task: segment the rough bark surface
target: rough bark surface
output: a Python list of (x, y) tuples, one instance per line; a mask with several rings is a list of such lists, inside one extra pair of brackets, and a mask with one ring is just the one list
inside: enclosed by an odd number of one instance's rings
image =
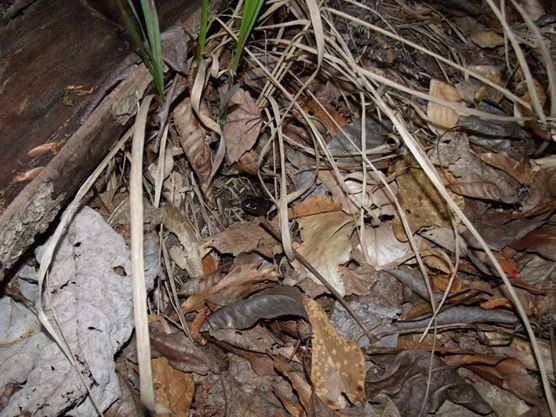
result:
[[(121, 48), (123, 44), (116, 25), (99, 16), (107, 11), (96, 4), (99, 15), (76, 0), (62, 0), (54, 3), (43, 0), (38, 0), (0, 31), (0, 63), (0, 90), (7, 105), (0, 112), (0, 182), (0, 283), (6, 277), (22, 255), (49, 226), (63, 208), (71, 199), (83, 181), (94, 169), (125, 130), (133, 114), (121, 119), (121, 104), (146, 88), (152, 78), (143, 65), (132, 65), (124, 79), (99, 105), (83, 124), (80, 119), (93, 98), (87, 97), (70, 108), (64, 104), (65, 86), (91, 83), (96, 89), (113, 78), (129, 51)], [(192, 34), (199, 21), (199, 1), (180, 2), (168, 0), (156, 3), (161, 8), (162, 27), (168, 27), (168, 22), (179, 24)], [(37, 145), (70, 135), (60, 152), (52, 158), (47, 156), (31, 161), (27, 156), (28, 151)], [(26, 168), (45, 165), (45, 169), (22, 189), (21, 183), (13, 184), (12, 177)], [(214, 2), (211, 7), (218, 7), (224, 2)]]

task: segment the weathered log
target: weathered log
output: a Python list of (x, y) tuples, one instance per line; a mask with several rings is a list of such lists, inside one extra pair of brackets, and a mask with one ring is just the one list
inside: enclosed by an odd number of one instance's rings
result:
[[(46, 229), (70, 200), (84, 180), (94, 169), (125, 130), (135, 110), (133, 99), (151, 83), (151, 76), (144, 66), (135, 64), (129, 67), (125, 77), (101, 102), (81, 125), (80, 119), (93, 98), (87, 97), (69, 109), (64, 103), (64, 88), (71, 84), (83, 84), (100, 85), (114, 78), (114, 71), (121, 71), (121, 65), (129, 51), (122, 47), (123, 43), (115, 24), (96, 15), (80, 2), (73, 0), (60, 0), (56, 2), (37, 0), (22, 16), (0, 30), (0, 49), (5, 65), (0, 65), (0, 88), (4, 102), (9, 104), (0, 111), (0, 193), (9, 204), (0, 215), (0, 282), (8, 275), (20, 258)], [(156, 2), (177, 24), (191, 32), (200, 20), (199, 1), (168, 1)], [(49, 161), (30, 161), (26, 153), (35, 146), (47, 142), (57, 134), (71, 135), (59, 153)], [(20, 191), (11, 179), (16, 172), (33, 165), (47, 165), (43, 171)], [(69, 46), (67, 38), (73, 39), (78, 44)], [(211, 8), (219, 7), (222, 2), (212, 2)], [(91, 64), (98, 68), (87, 69)]]

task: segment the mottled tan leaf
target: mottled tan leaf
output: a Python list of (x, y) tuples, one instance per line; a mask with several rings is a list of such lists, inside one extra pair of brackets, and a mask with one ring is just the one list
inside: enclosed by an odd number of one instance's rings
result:
[(223, 131), (226, 144), (226, 159), (229, 164), (232, 164), (240, 159), (241, 156), (252, 148), (258, 138), (262, 125), (262, 121), (259, 108), (257, 106), (255, 101), (246, 90), (239, 88), (231, 98), (227, 104), (227, 116)]
[[(348, 261), (351, 250), (350, 238), (354, 226), (352, 217), (340, 211), (317, 214), (299, 219), (300, 232), (303, 243), (297, 250), (316, 270), (322, 274), (341, 295), (345, 295), (345, 289), (338, 267)], [(293, 267), (299, 271), (303, 271), (317, 283), (321, 282), (296, 261)]]
[(155, 417), (187, 417), (189, 414), (189, 410), (194, 393), (195, 387), (192, 375), (188, 373), (184, 373), (173, 368), (169, 364), (166, 358), (160, 357), (151, 361), (152, 365), (155, 400), (157, 404), (162, 406), (172, 412), (164, 413), (156, 412)]
[[(450, 225), (449, 215), (449, 211), (446, 203), (442, 197), (436, 190), (424, 172), (408, 157), (406, 161), (400, 161), (397, 165), (396, 170), (403, 173), (396, 178), (396, 182), (398, 186), (398, 197), (401, 205), (405, 212), (411, 231), (414, 233), (425, 226), (436, 226), (441, 227)], [(394, 231), (397, 238), (402, 241), (406, 241), (407, 237), (399, 219), (396, 218), (394, 224)], [(460, 207), (463, 207), (463, 198), (452, 194), (452, 197)], [(449, 179), (454, 178), (449, 175)]]
[(365, 382), (366, 370), (364, 357), (362, 352), (355, 342), (339, 334), (329, 320), (326, 314), (317, 302), (305, 296), (304, 303), (312, 328), (312, 357), (311, 378), (315, 392), (330, 408), (335, 409), (345, 408), (346, 404), (344, 393), (352, 403), (359, 403), (365, 401)]
[[(458, 113), (449, 107), (429, 101), (427, 108), (427, 115), (434, 126), (443, 131), (455, 127), (458, 120)], [(454, 87), (438, 80), (433, 79), (430, 83), (429, 90), (429, 94), (434, 97), (445, 100), (452, 101), (456, 103), (460, 102), (461, 97), (457, 89)]]
[[(210, 174), (212, 169), (211, 152), (209, 145), (209, 136), (193, 112), (191, 104), (191, 99), (188, 97), (181, 102), (174, 110), (174, 120), (179, 136), (180, 143), (192, 167), (200, 181), (202, 190), (208, 198), (212, 199), (212, 190), (210, 182)], [(208, 114), (209, 111), (204, 102), (201, 111)]]
[(469, 70), (482, 76), (499, 85), (503, 85), (502, 71), (502, 67), (491, 65), (469, 65)]
[(504, 37), (493, 31), (485, 30), (479, 30), (472, 33), (470, 37), (473, 42), (478, 46), (482, 48), (494, 48), (500, 46), (504, 44)]

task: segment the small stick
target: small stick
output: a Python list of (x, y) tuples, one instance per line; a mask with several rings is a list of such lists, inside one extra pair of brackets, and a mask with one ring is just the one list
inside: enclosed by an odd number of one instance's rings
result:
[[(370, 343), (374, 343), (378, 340), (368, 329), (360, 317), (349, 305), (338, 292), (323, 275), (312, 266), (296, 249), (292, 248), (295, 259), (297, 260), (319, 280), (340, 303), (346, 310), (360, 327)], [(278, 241), (282, 242), (281, 236), (266, 218), (261, 219), (259, 224)]]

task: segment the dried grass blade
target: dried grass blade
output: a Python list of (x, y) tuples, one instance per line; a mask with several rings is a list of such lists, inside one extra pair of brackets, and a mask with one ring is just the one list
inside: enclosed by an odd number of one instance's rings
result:
[(556, 118), (556, 69), (549, 50), (538, 27), (524, 9), (514, 0), (510, 0), (515, 9), (519, 12), (525, 22), (534, 34), (539, 44), (544, 61), (545, 61), (546, 71), (549, 83), (549, 90), (551, 106), (550, 113), (550, 117)]
[(143, 195), (142, 188), (143, 168), (142, 164), (146, 122), (153, 95), (149, 95), (143, 99), (136, 118), (133, 135), (130, 180), (130, 220), (132, 271), (133, 281), (134, 320), (137, 340), (137, 354), (140, 378), (140, 395), (142, 403), (150, 410), (155, 410), (155, 405), (150, 354), (150, 343), (148, 325), (147, 302), (147, 295), (144, 274), (143, 243)]
[[(496, 6), (492, 0), (486, 0), (489, 6), (498, 19), (503, 28), (505, 33), (509, 40), (525, 77), (527, 88), (532, 100), (532, 105), (536, 114), (545, 125), (546, 123), (546, 117), (544, 114), (538, 95), (531, 72), (519, 43), (501, 12), (499, 8)], [(556, 412), (556, 407), (554, 411)]]
[(322, 21), (320, 13), (321, 9), (315, 0), (305, 0), (309, 13), (310, 18), (312, 25), (315, 38), (317, 54), (317, 72), (320, 67), (322, 63), (324, 56), (325, 37), (323, 27)]

